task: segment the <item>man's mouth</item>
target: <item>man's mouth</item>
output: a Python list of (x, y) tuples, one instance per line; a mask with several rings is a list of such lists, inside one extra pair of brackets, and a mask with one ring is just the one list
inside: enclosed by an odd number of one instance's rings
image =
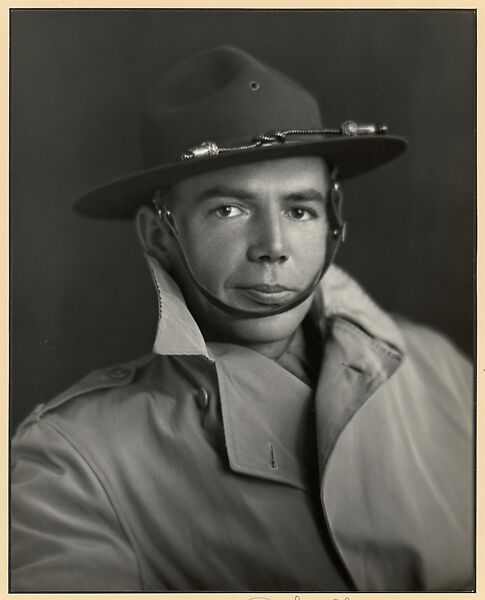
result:
[(244, 287), (237, 288), (246, 296), (257, 303), (267, 305), (278, 305), (290, 301), (295, 292), (296, 291), (280, 285), (260, 284)]

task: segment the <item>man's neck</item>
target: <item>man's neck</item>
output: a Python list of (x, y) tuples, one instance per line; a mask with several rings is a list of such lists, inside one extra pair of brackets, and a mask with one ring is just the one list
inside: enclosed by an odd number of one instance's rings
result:
[(206, 342), (227, 343), (241, 346), (252, 350), (261, 354), (270, 359), (275, 360), (279, 359), (286, 350), (289, 345), (294, 334), (294, 332), (288, 336), (280, 340), (265, 342), (254, 342), (234, 337), (225, 332), (216, 331), (201, 327), (202, 334)]
[(274, 342), (252, 343), (247, 343), (241, 344), (250, 349), (261, 354), (270, 359), (275, 360), (281, 357), (286, 350), (291, 341), (292, 335), (291, 335), (284, 339)]

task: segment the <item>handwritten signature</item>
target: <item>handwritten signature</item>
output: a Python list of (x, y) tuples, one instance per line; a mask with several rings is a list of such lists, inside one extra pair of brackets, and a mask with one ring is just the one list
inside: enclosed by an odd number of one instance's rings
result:
[[(252, 597), (247, 600), (270, 600), (269, 598), (263, 597)], [(330, 600), (350, 600), (350, 598), (346, 597), (342, 599), (337, 598), (333, 598)], [(301, 596), (296, 596), (295, 595), (294, 600), (303, 600), (299, 597)]]

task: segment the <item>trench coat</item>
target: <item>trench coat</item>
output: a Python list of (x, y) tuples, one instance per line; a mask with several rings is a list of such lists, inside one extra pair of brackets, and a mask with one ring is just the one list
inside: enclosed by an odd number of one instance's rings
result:
[[(445, 339), (433, 330), (387, 316), (353, 279), (333, 265), (319, 290), (326, 338), (318, 383), (315, 391), (274, 362), (248, 349), (227, 344), (206, 344), (174, 281), (150, 258), (150, 265), (159, 296), (159, 321), (153, 354), (134, 361), (93, 372), (46, 405), (39, 405), (20, 426), (12, 443), (12, 591), (132, 591), (141, 590), (244, 591), (333, 591), (347, 588), (362, 591), (436, 591), (471, 590), (473, 585), (473, 374), (467, 360)], [(301, 436), (305, 422), (315, 428), (315, 455), (308, 457)], [(316, 466), (317, 488), (312, 487), (311, 466)]]

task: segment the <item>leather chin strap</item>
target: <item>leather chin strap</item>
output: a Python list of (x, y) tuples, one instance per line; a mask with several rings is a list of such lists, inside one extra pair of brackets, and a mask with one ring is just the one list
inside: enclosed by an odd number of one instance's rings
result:
[(329, 232), (327, 236), (325, 258), (324, 262), (310, 285), (295, 298), (289, 302), (269, 309), (255, 310), (246, 310), (225, 303), (210, 292), (199, 282), (192, 269), (184, 248), (181, 242), (173, 216), (165, 206), (161, 204), (157, 194), (153, 200), (154, 207), (160, 219), (168, 228), (175, 239), (180, 251), (183, 262), (194, 284), (204, 297), (223, 312), (236, 317), (245, 318), (264, 318), (284, 313), (298, 306), (310, 297), (314, 292), (334, 259), (341, 242), (345, 241), (346, 224), (342, 219), (342, 206), (343, 200), (338, 182), (332, 177), (331, 184), (327, 197), (327, 216), (329, 224)]

